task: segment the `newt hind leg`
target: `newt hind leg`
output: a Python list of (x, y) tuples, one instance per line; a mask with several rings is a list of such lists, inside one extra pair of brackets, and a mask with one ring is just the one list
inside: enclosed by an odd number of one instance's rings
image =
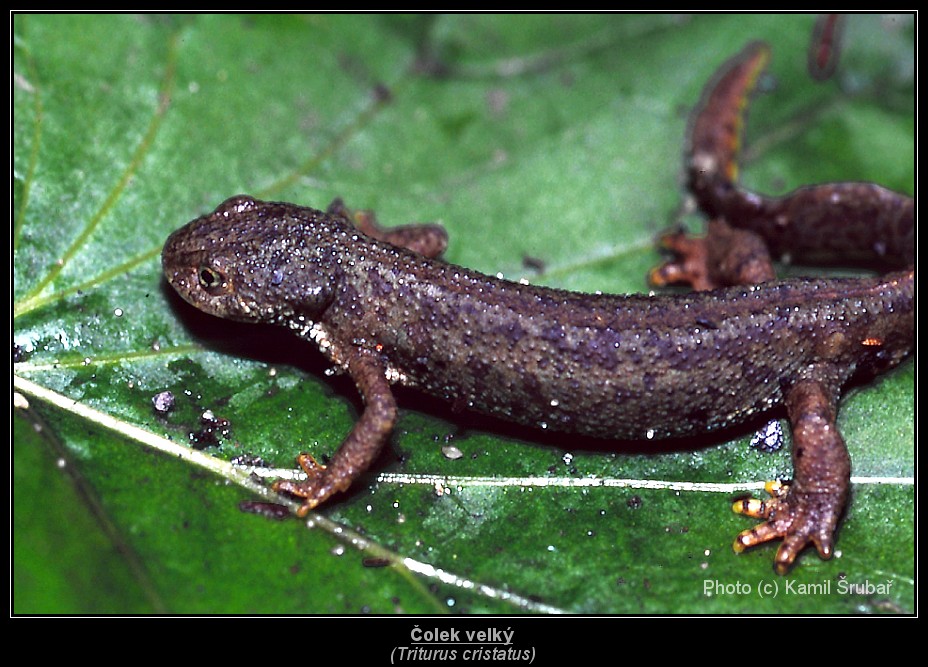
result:
[(844, 498), (842, 493), (805, 493), (793, 491), (791, 485), (778, 482), (769, 482), (766, 489), (773, 497), (768, 500), (749, 499), (734, 503), (733, 510), (737, 513), (766, 521), (739, 534), (732, 545), (735, 552), (739, 553), (750, 547), (782, 537), (783, 541), (777, 552), (774, 563), (775, 570), (780, 574), (785, 574), (792, 566), (799, 553), (809, 544), (813, 544), (823, 559), (832, 558), (834, 551), (834, 531), (844, 505)]
[(829, 390), (829, 384), (813, 380), (804, 380), (797, 383), (787, 392), (786, 403), (793, 430), (793, 451), (794, 479), (792, 484), (768, 483), (766, 488), (772, 498), (767, 500), (751, 499), (736, 502), (733, 506), (734, 512), (766, 521), (739, 534), (733, 545), (735, 552), (782, 537), (783, 541), (777, 552), (774, 567), (781, 575), (790, 569), (799, 553), (809, 544), (813, 544), (823, 559), (834, 555), (834, 532), (847, 501), (850, 479), (850, 459), (843, 440), (835, 425), (836, 392)]

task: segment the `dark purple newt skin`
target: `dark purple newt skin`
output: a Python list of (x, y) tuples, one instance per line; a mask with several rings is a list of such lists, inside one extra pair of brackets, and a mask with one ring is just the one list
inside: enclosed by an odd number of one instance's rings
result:
[[(806, 544), (813, 541), (824, 555), (830, 555), (832, 535), (845, 502), (850, 462), (832, 418), (840, 388), (856, 373), (876, 374), (901, 362), (913, 349), (914, 272), (902, 271), (877, 278), (792, 280), (681, 295), (623, 296), (581, 294), (501, 280), (434, 259), (445, 248), (434, 227), (424, 229), (421, 237), (409, 226), (394, 236), (363, 213), (353, 223), (340, 201), (325, 211), (237, 196), (170, 235), (161, 254), (166, 278), (184, 299), (203, 311), (234, 320), (279, 324), (318, 344), (323, 354), (352, 377), (366, 404), (359, 421), (326, 467), (304, 454), (298, 459), (309, 477), (305, 482), (278, 481), (274, 488), (304, 498), (301, 515), (350, 485), (369, 466), (393, 430), (397, 410), (390, 383), (406, 384), (465, 408), (536, 427), (613, 439), (651, 439), (702, 433), (732, 426), (776, 406), (785, 405), (793, 426), (831, 432), (827, 438), (799, 439), (799, 456), (808, 481), (794, 482), (772, 528), (749, 531), (760, 541), (784, 536), (789, 546), (777, 563), (782, 572)], [(744, 502), (743, 512), (763, 517), (775, 500), (760, 506)], [(806, 409), (818, 401), (822, 408), (813, 414)]]

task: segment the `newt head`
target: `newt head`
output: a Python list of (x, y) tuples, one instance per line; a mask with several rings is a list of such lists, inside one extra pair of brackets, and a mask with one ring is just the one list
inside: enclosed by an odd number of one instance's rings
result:
[(207, 313), (229, 319), (252, 322), (290, 323), (301, 316), (311, 320), (331, 302), (339, 273), (335, 265), (327, 266), (321, 248), (341, 222), (313, 209), (260, 201), (240, 194), (227, 200), (209, 214), (199, 217), (171, 234), (162, 249), (162, 266), (167, 281), (186, 302)]

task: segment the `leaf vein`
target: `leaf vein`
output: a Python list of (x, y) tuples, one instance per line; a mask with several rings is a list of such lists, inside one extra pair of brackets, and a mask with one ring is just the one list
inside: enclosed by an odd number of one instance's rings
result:
[(25, 297), (15, 310), (15, 314), (21, 314), (35, 309), (37, 303), (43, 304), (48, 302), (48, 298), (40, 299), (40, 295), (57, 277), (70, 260), (74, 257), (101, 222), (112, 209), (134, 176), (153, 144), (164, 117), (169, 107), (175, 80), (179, 38), (176, 32), (171, 39), (158, 97), (158, 103), (147, 129), (124, 172), (99, 209), (71, 245), (52, 266), (46, 275)]

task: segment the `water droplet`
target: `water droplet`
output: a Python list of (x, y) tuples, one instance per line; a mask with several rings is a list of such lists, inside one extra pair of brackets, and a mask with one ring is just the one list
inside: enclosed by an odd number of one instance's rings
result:
[(453, 445), (446, 445), (441, 448), (441, 450), (444, 456), (450, 460), (456, 460), (462, 458), (464, 455), (462, 451), (457, 447)]

